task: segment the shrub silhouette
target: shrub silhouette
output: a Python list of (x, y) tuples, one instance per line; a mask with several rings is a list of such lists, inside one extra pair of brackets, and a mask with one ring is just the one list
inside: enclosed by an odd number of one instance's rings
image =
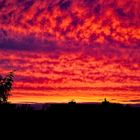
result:
[(10, 72), (10, 73), (5, 76), (7, 77), (2, 78), (4, 77), (0, 76), (0, 104), (2, 104), (7, 103), (9, 95), (10, 96), (11, 95), (10, 92), (12, 88), (14, 75), (13, 72)]

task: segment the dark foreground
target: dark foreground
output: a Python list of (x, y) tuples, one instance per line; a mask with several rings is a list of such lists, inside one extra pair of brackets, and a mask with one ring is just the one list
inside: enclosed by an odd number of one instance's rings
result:
[[(73, 127), (73, 129), (76, 129), (76, 126), (80, 126), (82, 130), (84, 124), (86, 129), (88, 124), (89, 125), (94, 128), (100, 127), (99, 128), (99, 129), (103, 128), (103, 132), (105, 130), (108, 125), (111, 130), (113, 126), (114, 127), (118, 126), (124, 129), (124, 126), (128, 126), (133, 125), (139, 127), (140, 125), (140, 107), (118, 104), (113, 104), (106, 102), (104, 102), (100, 104), (76, 104), (75, 102), (71, 102), (67, 104), (29, 104), (20, 105), (12, 104), (4, 104), (0, 105), (0, 116), (1, 124), (4, 123), (3, 127), (5, 124), (5, 122), (9, 125), (10, 123), (10, 126), (15, 126), (15, 124), (19, 124), (15, 127), (18, 128), (24, 126), (28, 129), (29, 124), (32, 124), (29, 126), (33, 127), (33, 129), (46, 127), (42, 130), (46, 130), (48, 128), (52, 128), (52, 130), (58, 126), (57, 130), (58, 132), (60, 126), (62, 126), (62, 123), (64, 129), (68, 127)], [(56, 124), (54, 128), (54, 125), (51, 124)], [(108, 124), (110, 123), (111, 125)], [(41, 127), (36, 127), (39, 126)]]

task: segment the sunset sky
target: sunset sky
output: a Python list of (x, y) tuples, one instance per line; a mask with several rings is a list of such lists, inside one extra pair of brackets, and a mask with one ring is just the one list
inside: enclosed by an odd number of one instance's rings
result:
[(129, 103), (140, 103), (140, 0), (0, 0), (0, 74), (4, 75), (13, 70), (16, 70), (15, 75), (15, 80), (10, 101), (14, 103), (18, 102), (67, 102), (74, 99), (78, 102), (100, 102), (106, 97), (110, 102)]

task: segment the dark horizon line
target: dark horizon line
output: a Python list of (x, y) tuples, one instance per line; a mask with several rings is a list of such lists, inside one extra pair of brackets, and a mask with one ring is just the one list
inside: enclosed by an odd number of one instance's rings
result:
[[(13, 103), (9, 102), (12, 104), (19, 105), (26, 105), (24, 104), (29, 105), (40, 105), (49, 104), (47, 105), (52, 104), (65, 104), (65, 105), (70, 103), (72, 101), (68, 102), (40, 102), (42, 103), (36, 102), (23, 102)], [(108, 102), (111, 104), (119, 104), (125, 106), (127, 105), (132, 106), (136, 106), (140, 107), (140, 103), (130, 103), (126, 104), (128, 103), (124, 104), (126, 103), (112, 102)], [(102, 104), (103, 101), (99, 102), (74, 102), (77, 104), (88, 104), (86, 105), (90, 104), (93, 105), (91, 104), (95, 105), (93, 104), (97, 105), (95, 104), (99, 105)]]

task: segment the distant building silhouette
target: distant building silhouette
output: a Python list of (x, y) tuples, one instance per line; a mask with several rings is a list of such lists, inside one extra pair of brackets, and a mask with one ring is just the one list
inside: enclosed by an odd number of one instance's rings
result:
[(107, 101), (106, 97), (102, 103), (104, 105), (108, 105), (109, 103), (109, 101)]
[(68, 104), (73, 105), (77, 104), (76, 103), (75, 100), (70, 101)]

